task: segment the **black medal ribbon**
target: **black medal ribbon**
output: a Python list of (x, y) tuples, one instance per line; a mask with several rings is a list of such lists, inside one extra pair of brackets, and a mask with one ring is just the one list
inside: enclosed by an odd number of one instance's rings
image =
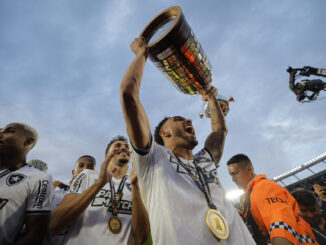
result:
[(119, 185), (117, 192), (116, 192), (113, 184), (112, 183), (112, 179), (110, 182), (111, 196), (112, 210), (112, 214), (113, 216), (117, 216), (118, 212), (118, 209), (119, 203), (122, 197), (122, 192), (126, 181), (128, 177), (127, 175), (123, 177)]
[(204, 176), (204, 172), (202, 168), (197, 164), (195, 160), (194, 159), (194, 163), (195, 169), (198, 175), (199, 179), (195, 176), (193, 174), (186, 166), (178, 157), (176, 157), (180, 165), (186, 170), (188, 174), (196, 184), (201, 191), (203, 192), (207, 201), (209, 208), (213, 209), (217, 209), (217, 208), (213, 202), (212, 199), (210, 189), (208, 183), (205, 179)]

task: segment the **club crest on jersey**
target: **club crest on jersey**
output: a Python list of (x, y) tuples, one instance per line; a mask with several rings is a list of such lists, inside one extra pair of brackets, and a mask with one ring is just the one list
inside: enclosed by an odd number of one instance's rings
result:
[(6, 182), (8, 186), (16, 185), (17, 184), (23, 181), (26, 177), (25, 175), (18, 173), (13, 173), (11, 174), (10, 174), (7, 178)]
[(126, 184), (126, 188), (130, 191), (131, 191), (131, 184), (127, 183)]
[[(190, 171), (194, 176), (198, 178), (198, 174), (193, 165), (187, 164), (184, 166), (181, 165), (176, 157), (172, 154), (170, 154), (170, 163), (174, 164), (176, 167), (176, 172), (182, 174), (188, 175), (188, 171)], [(202, 168), (203, 170), (204, 178), (207, 183), (214, 183), (219, 184), (218, 176), (216, 167), (214, 167), (210, 169), (204, 167)], [(212, 162), (212, 160), (206, 157), (206, 155), (205, 150), (202, 150), (202, 151), (196, 154), (196, 159), (199, 164), (210, 163)]]

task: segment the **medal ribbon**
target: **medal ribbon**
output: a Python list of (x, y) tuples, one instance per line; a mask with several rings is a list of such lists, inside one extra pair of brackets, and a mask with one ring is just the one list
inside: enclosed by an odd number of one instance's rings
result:
[(213, 209), (217, 209), (215, 205), (212, 200), (211, 195), (210, 189), (207, 181), (205, 181), (203, 169), (197, 164), (195, 160), (194, 159), (194, 163), (195, 169), (198, 175), (199, 179), (195, 176), (193, 174), (186, 166), (178, 157), (176, 157), (180, 165), (186, 170), (188, 174), (196, 184), (198, 187), (204, 194), (208, 204), (209, 208)]
[(123, 177), (119, 185), (117, 192), (116, 192), (113, 184), (112, 183), (112, 179), (110, 182), (111, 195), (112, 207), (112, 212), (113, 216), (117, 216), (118, 212), (118, 206), (120, 201), (122, 197), (122, 193), (125, 183), (127, 179), (127, 175)]

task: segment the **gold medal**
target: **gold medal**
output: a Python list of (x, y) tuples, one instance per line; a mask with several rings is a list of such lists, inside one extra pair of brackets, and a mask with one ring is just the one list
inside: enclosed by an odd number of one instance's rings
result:
[(209, 209), (206, 216), (206, 222), (209, 229), (213, 234), (213, 235), (219, 239), (224, 240), (228, 238), (229, 236), (229, 227), (226, 220), (220, 212), (216, 209)]
[(113, 216), (109, 219), (108, 224), (108, 228), (112, 233), (117, 234), (121, 231), (122, 225), (120, 220), (117, 216)]

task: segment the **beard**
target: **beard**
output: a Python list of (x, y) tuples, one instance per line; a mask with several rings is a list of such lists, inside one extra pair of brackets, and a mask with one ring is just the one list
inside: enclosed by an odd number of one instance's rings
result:
[(175, 136), (183, 139), (186, 143), (181, 145), (186, 148), (191, 150), (197, 146), (198, 142), (196, 138), (188, 135), (186, 135), (184, 131), (180, 129), (177, 129), (175, 132)]
[(122, 166), (129, 163), (129, 159), (125, 158), (120, 158), (122, 159), (118, 159), (118, 163), (121, 167)]

